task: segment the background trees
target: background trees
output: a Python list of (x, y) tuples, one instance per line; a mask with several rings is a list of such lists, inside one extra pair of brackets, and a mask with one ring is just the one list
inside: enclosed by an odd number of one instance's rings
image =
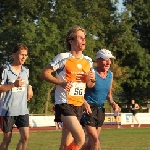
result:
[(45, 108), (50, 110), (53, 100), (53, 91), (54, 85), (40, 80), (39, 76), (42, 70), (51, 60), (56, 54), (66, 51), (64, 47), (65, 37), (66, 32), (72, 25), (79, 25), (83, 27), (87, 30), (87, 45), (84, 54), (90, 56), (95, 62), (95, 54), (99, 48), (106, 48), (112, 51), (116, 58), (112, 63), (112, 70), (114, 73), (114, 90), (115, 100), (121, 102), (128, 102), (133, 98), (137, 100), (141, 103), (148, 100), (150, 96), (149, 91), (149, 80), (150, 72), (149, 74), (150, 58), (150, 46), (149, 42), (150, 36), (150, 13), (149, 9), (150, 3), (145, 0), (124, 0), (123, 3), (125, 7), (124, 11), (121, 12), (117, 11), (116, 1), (106, 0), (108, 1), (98, 0), (93, 1), (87, 0), (69, 0), (71, 1), (63, 0), (36, 0), (32, 1), (22, 0), (16, 0), (12, 1), (8, 0), (0, 0), (0, 65), (4, 64), (11, 60), (11, 51), (16, 43), (25, 43), (29, 49), (29, 58), (26, 64), (30, 70), (30, 83), (32, 84), (34, 92), (34, 97), (29, 103), (30, 113), (41, 113), (45, 112)]

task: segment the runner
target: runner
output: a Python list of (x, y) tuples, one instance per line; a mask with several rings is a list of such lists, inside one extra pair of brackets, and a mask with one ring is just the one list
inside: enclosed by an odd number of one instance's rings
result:
[(29, 81), (28, 80), (29, 74), (29, 70), (23, 66), (23, 65), (26, 60), (28, 56), (28, 48), (23, 44), (18, 44), (18, 45), (14, 47), (12, 57), (13, 55), (13, 62), (3, 67), (1, 67), (0, 82), (1, 84), (0, 89), (0, 93), (3, 93), (3, 103), (0, 116), (1, 116), (1, 128), (3, 132), (3, 140), (0, 146), (0, 150), (7, 150), (10, 142), (11, 142), (13, 125), (15, 124), (19, 130), (20, 134), (20, 139), (18, 144), (16, 150), (24, 150), (26, 149), (29, 136), (29, 112), (27, 108), (27, 100), (29, 100), (33, 95), (32, 89), (28, 88)]
[(132, 123), (131, 127), (134, 127), (134, 121), (135, 119), (138, 124), (138, 127), (142, 126), (141, 125), (138, 120), (136, 115), (137, 113), (138, 108), (139, 110), (139, 106), (136, 102), (135, 104), (135, 100), (131, 100), (131, 106), (130, 107), (132, 115)]
[(85, 93), (85, 99), (90, 106), (92, 113), (86, 113), (85, 116), (85, 126), (88, 136), (88, 143), (83, 146), (82, 150), (92, 149), (93, 150), (98, 150), (102, 149), (100, 147), (99, 137), (101, 129), (101, 127), (103, 124), (105, 117), (105, 111), (104, 104), (106, 100), (107, 99), (112, 107), (114, 108), (116, 104), (115, 103), (113, 100), (112, 95), (112, 87), (113, 75), (111, 71), (109, 70), (111, 63), (111, 58), (115, 58), (111, 53), (109, 50), (103, 49), (97, 52), (96, 58), (97, 66), (95, 69), (95, 80), (92, 85), (88, 84), (87, 85)]
[[(55, 106), (56, 116), (55, 120), (64, 122), (63, 123), (63, 125), (61, 143), (60, 150), (79, 150), (82, 146), (85, 140), (84, 133), (79, 121), (82, 115), (83, 110), (84, 96), (86, 84), (86, 82), (91, 82), (95, 78), (94, 74), (92, 70), (90, 72), (90, 68), (92, 68), (92, 62), (91, 58), (88, 57), (83, 55), (82, 52), (85, 48), (86, 41), (85, 40), (85, 30), (82, 28), (78, 26), (74, 26), (67, 32), (66, 39), (66, 49), (70, 51), (71, 52), (62, 53), (58, 54), (43, 71), (41, 75), (41, 78), (46, 81), (52, 83), (56, 84), (55, 97)], [(56, 72), (56, 77), (52, 76), (52, 72)], [(85, 103), (85, 106), (88, 107), (88, 103)]]
[(117, 128), (121, 128), (121, 125), (119, 123), (119, 114), (121, 111), (121, 109), (117, 103), (114, 110), (114, 118), (117, 125)]

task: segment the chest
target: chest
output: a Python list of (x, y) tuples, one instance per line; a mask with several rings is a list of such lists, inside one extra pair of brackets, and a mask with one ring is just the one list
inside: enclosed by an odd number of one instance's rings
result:
[(89, 72), (90, 68), (90, 62), (89, 62), (84, 59), (68, 59), (67, 61), (66, 59), (65, 69), (66, 75), (65, 73), (66, 77), (67, 80), (76, 81), (77, 74), (78, 75), (80, 75), (82, 81), (85, 82), (85, 77), (87, 72)]
[(11, 71), (8, 71), (5, 77), (7, 79), (5, 80), (7, 83), (11, 83), (14, 82), (19, 76), (20, 79), (25, 80), (25, 84), (28, 84), (28, 72), (26, 71), (21, 71), (18, 76), (17, 74), (16, 74)]

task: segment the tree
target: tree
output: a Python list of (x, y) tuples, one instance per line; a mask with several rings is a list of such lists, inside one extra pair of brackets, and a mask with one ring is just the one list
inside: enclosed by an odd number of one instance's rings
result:
[(29, 108), (32, 113), (43, 113), (45, 108), (45, 104), (47, 99), (47, 93), (48, 89), (52, 87), (53, 85), (46, 83), (41, 81), (39, 77), (42, 70), (50, 61), (59, 50), (60, 46), (58, 42), (59, 40), (59, 32), (55, 23), (50, 22), (50, 18), (52, 14), (53, 3), (50, 3), (50, 1), (43, 0), (37, 1), (31, 1), (29, 2), (25, 0), (21, 0), (9, 1), (10, 0), (3, 1), (1, 0), (0, 7), (0, 16), (1, 20), (0, 25), (0, 40), (1, 38), (0, 50), (4, 56), (0, 63), (5, 63), (10, 60), (11, 49), (18, 43), (24, 43), (29, 49), (29, 58), (27, 64), (26, 64), (30, 70), (30, 83), (33, 87), (34, 93), (34, 97), (29, 103)]
[(150, 58), (148, 50), (149, 44), (147, 40), (144, 38), (148, 37), (149, 25), (148, 19), (149, 17), (148, 12), (148, 8), (146, 4), (146, 1), (142, 0), (142, 1), (129, 0), (125, 0), (124, 2), (124, 6), (126, 7), (125, 11), (123, 12), (121, 16), (121, 20), (120, 24), (122, 24), (124, 29), (124, 33), (123, 31), (121, 36), (120, 34), (121, 40), (118, 41), (118, 43), (121, 47), (119, 48), (123, 50), (121, 50), (117, 51), (118, 56), (122, 59), (120, 59), (120, 64), (123, 66), (129, 66), (129, 68), (128, 72), (130, 76), (126, 82), (123, 85), (124, 90), (126, 94), (126, 98), (130, 101), (131, 97), (136, 99), (140, 102), (143, 102), (140, 100), (146, 99), (150, 96), (147, 91), (149, 90), (149, 72), (150, 62)]

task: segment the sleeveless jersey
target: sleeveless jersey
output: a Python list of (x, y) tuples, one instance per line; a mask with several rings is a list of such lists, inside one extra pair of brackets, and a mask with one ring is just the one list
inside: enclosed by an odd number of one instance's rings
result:
[[(83, 104), (84, 100), (84, 96), (86, 84), (86, 73), (90, 71), (90, 69), (92, 66), (92, 59), (87, 56), (82, 55), (82, 58), (78, 59), (74, 57), (73, 57), (71, 53), (61, 53), (57, 55), (50, 63), (53, 68), (54, 71), (56, 71), (56, 78), (62, 81), (72, 81), (72, 87), (70, 90), (70, 92), (68, 92), (62, 87), (58, 85), (56, 85), (55, 94), (55, 104), (60, 104), (65, 103), (72, 104), (75, 106), (80, 106)], [(81, 75), (82, 73), (83, 77), (81, 78), (81, 82), (77, 82), (77, 80), (76, 79), (79, 74)]]
[(112, 80), (112, 73), (109, 69), (108, 72), (107, 77), (105, 78), (100, 77), (100, 76), (96, 70), (95, 69), (95, 74), (96, 80), (95, 84), (93, 88), (90, 88), (86, 87), (85, 94), (85, 96), (84, 97), (87, 102), (93, 104), (97, 104), (102, 105), (106, 100), (107, 95), (110, 89), (111, 84)]
[(133, 113), (137, 113), (136, 109), (135, 108), (135, 104), (131, 104), (131, 112)]

